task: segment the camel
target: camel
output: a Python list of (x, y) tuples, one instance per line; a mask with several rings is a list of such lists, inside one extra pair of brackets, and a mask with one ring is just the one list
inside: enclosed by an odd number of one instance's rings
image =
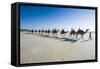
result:
[(44, 31), (46, 35), (48, 32), (47, 30)]
[(35, 30), (35, 34), (37, 34), (37, 30)]
[(60, 33), (62, 35), (60, 36), (65, 36), (65, 34), (69, 31), (65, 31), (63, 28)]
[(31, 30), (32, 34), (34, 31), (35, 30)]
[(50, 36), (51, 31), (48, 29), (49, 30), (45, 30), (46, 35), (49, 36)]
[(42, 30), (38, 30), (39, 35), (41, 31)]
[(84, 31), (79, 28), (77, 32), (76, 33), (76, 37), (78, 40), (78, 36), (78, 35), (82, 35), (81, 36), (79, 39), (82, 38), (84, 39), (84, 34), (86, 34), (87, 33), (89, 29), (86, 29), (86, 31)]
[(52, 31), (52, 35), (53, 33), (55, 37), (59, 31), (60, 30), (53, 29)]
[(49, 36), (50, 36), (51, 30), (48, 29), (47, 31), (48, 35)]
[(72, 37), (72, 35), (75, 35), (76, 33), (77, 32), (73, 29), (70, 30), (72, 31), (68, 34)]
[(41, 32), (42, 32), (43, 35), (44, 32), (43, 28)]
[(28, 31), (30, 30), (26, 29), (27, 32), (30, 32)]
[(49, 35), (51, 31), (48, 29), (47, 33), (48, 32)]

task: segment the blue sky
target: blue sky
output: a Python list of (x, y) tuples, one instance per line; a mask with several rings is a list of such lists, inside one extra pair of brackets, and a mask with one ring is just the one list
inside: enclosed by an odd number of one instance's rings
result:
[(45, 7), (41, 6), (43, 7), (39, 6), (20, 6), (20, 23), (21, 29), (26, 29), (24, 28), (29, 29), (53, 29), (57, 28), (55, 29), (61, 29), (59, 30), (64, 29), (70, 31), (72, 27), (73, 28), (76, 30), (80, 27), (80, 28), (84, 30), (87, 29), (91, 29), (89, 30), (94, 31), (95, 29), (95, 10), (89, 9), (81, 9), (69, 8), (65, 8)]

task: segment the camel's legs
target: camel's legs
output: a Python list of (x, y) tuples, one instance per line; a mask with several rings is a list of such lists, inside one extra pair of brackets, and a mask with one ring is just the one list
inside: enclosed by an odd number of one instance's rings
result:
[(65, 34), (61, 34), (61, 37), (65, 37)]
[(56, 37), (56, 35), (58, 34), (54, 33), (54, 37)]
[(72, 37), (72, 34), (69, 34), (69, 37)]
[(81, 37), (84, 41), (84, 35), (81, 35)]
[(81, 39), (81, 37), (84, 41), (84, 35), (80, 35), (82, 36), (78, 39)]
[(62, 38), (62, 34), (60, 34), (61, 39)]
[(69, 36), (71, 39), (74, 35), (75, 34), (70, 34)]
[(64, 37), (66, 37), (66, 33), (65, 32)]
[(76, 34), (76, 38), (78, 39), (78, 34)]

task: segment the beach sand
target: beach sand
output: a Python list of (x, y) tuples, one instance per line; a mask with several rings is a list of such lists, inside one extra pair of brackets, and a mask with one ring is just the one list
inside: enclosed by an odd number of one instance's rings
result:
[[(36, 34), (21, 32), (20, 35), (20, 60), (21, 64), (28, 63), (34, 63), (49, 62), (67, 61), (85, 60), (88, 60), (95, 59), (95, 35), (93, 32), (92, 35), (93, 40), (88, 40), (89, 37), (88, 36), (89, 33), (85, 34), (85, 35), (84, 38), (85, 36), (84, 40), (82, 39), (76, 41), (76, 40), (75, 37), (70, 37), (70, 39), (68, 34), (69, 33), (67, 33), (65, 38), (58, 37), (60, 38), (44, 37), (42, 36), (37, 34), (36, 36)], [(75, 39), (75, 41), (70, 40), (73, 39), (71, 38)]]

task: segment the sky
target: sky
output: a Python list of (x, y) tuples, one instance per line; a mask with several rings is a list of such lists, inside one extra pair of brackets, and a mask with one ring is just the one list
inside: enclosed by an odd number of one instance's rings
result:
[(39, 29), (41, 30), (42, 29), (46, 30), (44, 29), (49, 29), (51, 30), (56, 28), (57, 29), (64, 29), (68, 31), (72, 30), (70, 29), (72, 28), (76, 30), (78, 30), (78, 28), (83, 29), (83, 30), (90, 29), (92, 31), (96, 30), (95, 29), (95, 10), (91, 9), (86, 9), (66, 8), (51, 7), (39, 6), (27, 6), (23, 5), (25, 6), (20, 6), (20, 28), (23, 29), (35, 29), (39, 30)]

